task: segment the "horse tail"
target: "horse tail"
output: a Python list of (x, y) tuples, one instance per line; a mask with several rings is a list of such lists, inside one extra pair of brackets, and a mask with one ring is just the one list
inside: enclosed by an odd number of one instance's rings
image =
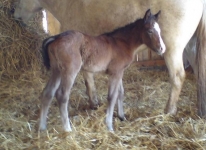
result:
[(44, 40), (42, 46), (42, 51), (41, 51), (43, 59), (43, 63), (49, 71), (50, 68), (50, 60), (48, 52), (48, 47), (50, 43), (52, 43), (55, 39), (55, 37), (53, 36), (51, 37), (50, 37)]
[(196, 59), (198, 71), (197, 76), (197, 99), (198, 115), (201, 117), (205, 118), (206, 116), (206, 0), (203, 0), (203, 11), (202, 16), (200, 21), (196, 32), (197, 38), (197, 55)]

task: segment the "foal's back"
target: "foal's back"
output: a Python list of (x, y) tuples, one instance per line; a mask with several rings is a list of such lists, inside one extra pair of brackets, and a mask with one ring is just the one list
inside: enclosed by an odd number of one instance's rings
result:
[[(94, 72), (105, 71), (105, 70), (109, 71), (110, 70), (114, 67), (117, 68), (117, 64), (121, 64), (127, 56), (127, 47), (125, 43), (120, 40), (110, 37), (106, 35), (102, 35), (95, 37), (94, 37), (86, 35), (85, 34), (84, 39), (82, 46), (80, 50), (82, 58), (83, 64), (83, 69), (87, 71)], [(112, 65), (116, 64), (115, 65), (115, 66)]]

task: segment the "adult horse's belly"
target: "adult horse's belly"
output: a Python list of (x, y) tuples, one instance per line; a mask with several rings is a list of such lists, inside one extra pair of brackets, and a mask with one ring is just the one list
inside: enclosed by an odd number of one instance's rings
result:
[[(199, 0), (168, 0), (164, 1), (162, 0), (160, 4), (160, 6), (156, 6), (157, 8), (161, 6), (162, 14), (160, 21), (159, 22), (161, 30), (162, 28), (162, 33), (163, 39), (167, 47), (168, 45), (172, 48), (178, 45), (183, 47), (180, 48), (182, 49), (185, 47), (187, 43), (194, 33), (197, 27), (201, 17), (203, 6), (201, 1)], [(173, 46), (170, 44), (174, 44)]]
[[(182, 34), (178, 31), (183, 28), (183, 32), (188, 25), (192, 31), (188, 32), (193, 32), (197, 25), (201, 15), (202, 9), (202, 4), (201, 0), (140, 0), (116, 0), (112, 1), (110, 0), (98, 1), (98, 4), (95, 0), (85, 1), (78, 0), (74, 0), (73, 5), (66, 8), (69, 11), (63, 11), (68, 13), (64, 15), (62, 13), (60, 18), (59, 18), (62, 25), (62, 30), (74, 29), (91, 35), (98, 35), (107, 32), (111, 31), (116, 28), (123, 26), (139, 18), (143, 18), (145, 12), (149, 7), (153, 13), (157, 13), (160, 9), (162, 12), (160, 19), (160, 26), (163, 30), (162, 32), (165, 36), (167, 40), (168, 42), (170, 38), (166, 36), (169, 36), (171, 34), (177, 36)], [(74, 13), (77, 9), (79, 13)]]

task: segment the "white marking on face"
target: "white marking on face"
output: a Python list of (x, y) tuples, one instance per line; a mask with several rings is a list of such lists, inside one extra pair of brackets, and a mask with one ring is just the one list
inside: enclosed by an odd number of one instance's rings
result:
[(159, 26), (155, 21), (154, 27), (155, 29), (158, 33), (160, 41), (161, 49), (162, 47), (162, 54), (165, 52), (166, 48), (166, 47), (161, 37), (161, 31)]

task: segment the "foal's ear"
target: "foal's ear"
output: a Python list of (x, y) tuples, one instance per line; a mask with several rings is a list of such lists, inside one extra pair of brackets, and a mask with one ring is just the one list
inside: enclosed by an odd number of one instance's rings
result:
[(161, 9), (157, 14), (153, 15), (155, 16), (155, 19), (157, 22), (161, 13)]
[(151, 15), (151, 11), (152, 10), (148, 9), (145, 14), (144, 18), (144, 22), (148, 21), (147, 20)]

